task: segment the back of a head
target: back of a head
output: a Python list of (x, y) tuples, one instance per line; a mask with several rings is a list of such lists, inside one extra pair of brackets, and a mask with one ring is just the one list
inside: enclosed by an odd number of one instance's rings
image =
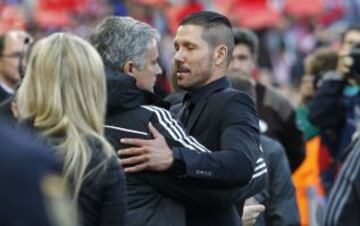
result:
[(219, 13), (208, 11), (204, 11), (195, 13), (183, 18), (179, 26), (192, 25), (199, 26), (203, 28), (203, 32), (202, 37), (208, 44), (212, 48), (214, 48), (221, 44), (223, 44), (227, 47), (228, 51), (227, 55), (227, 62), (230, 63), (232, 52), (234, 48), (234, 38), (231, 24), (228, 18)]
[(248, 94), (249, 96), (255, 100), (256, 98), (255, 84), (254, 80), (251, 79), (246, 77), (234, 76), (229, 76), (229, 79), (233, 88), (244, 92)]
[(320, 76), (329, 71), (336, 70), (336, 68), (338, 60), (338, 52), (334, 49), (328, 47), (324, 47), (316, 50), (308, 56), (305, 60), (305, 73), (309, 75)]
[(34, 119), (34, 126), (45, 130), (49, 130), (49, 134), (59, 132), (61, 133), (69, 123), (75, 124), (82, 129), (86, 128), (100, 133), (102, 130), (103, 114), (105, 110), (106, 96), (105, 78), (103, 64), (100, 57), (94, 48), (88, 43), (80, 38), (68, 34), (58, 33), (43, 39), (36, 44), (32, 52), (26, 74), (23, 82), (18, 91), (17, 100), (19, 108), (20, 117)]
[(135, 65), (141, 68), (145, 67), (145, 59), (147, 52), (147, 50), (151, 44), (152, 40), (159, 41), (160, 37), (157, 31), (149, 25), (129, 17), (109, 16), (100, 22), (92, 31), (89, 37), (90, 43), (96, 48), (103, 60), (105, 66), (112, 68), (114, 70), (118, 70), (122, 71), (125, 64), (129, 61), (133, 61)]
[(259, 46), (259, 41), (256, 35), (253, 31), (247, 29), (235, 28), (234, 30), (233, 28), (234, 36), (234, 40), (235, 46), (241, 44), (242, 44), (248, 47), (252, 55), (255, 60), (257, 59)]

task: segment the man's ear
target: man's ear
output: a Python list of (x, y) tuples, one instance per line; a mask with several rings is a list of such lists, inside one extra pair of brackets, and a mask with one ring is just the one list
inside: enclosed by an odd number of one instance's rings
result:
[(218, 66), (222, 64), (226, 61), (228, 50), (226, 46), (224, 45), (220, 45), (216, 47), (214, 53), (214, 61), (216, 66)]
[(129, 76), (134, 76), (134, 69), (135, 71), (134, 63), (133, 61), (129, 61), (124, 65), (123, 70), (125, 73), (131, 75)]

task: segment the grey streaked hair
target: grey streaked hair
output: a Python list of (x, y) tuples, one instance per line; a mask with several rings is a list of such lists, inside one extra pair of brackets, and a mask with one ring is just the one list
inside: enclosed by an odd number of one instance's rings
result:
[(135, 66), (142, 69), (145, 65), (145, 57), (150, 44), (153, 39), (159, 41), (160, 37), (159, 33), (149, 25), (129, 17), (108, 16), (99, 23), (90, 33), (89, 40), (98, 51), (105, 65), (113, 69), (122, 71), (125, 64), (130, 60), (134, 62)]

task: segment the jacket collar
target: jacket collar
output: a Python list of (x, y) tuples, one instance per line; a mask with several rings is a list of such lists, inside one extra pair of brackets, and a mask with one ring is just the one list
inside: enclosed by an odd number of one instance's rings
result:
[(134, 78), (127, 74), (116, 71), (110, 68), (106, 68), (107, 84), (107, 116), (124, 112), (138, 107), (142, 105), (154, 105), (165, 108), (169, 108), (170, 106), (169, 102), (164, 101), (158, 96), (150, 92), (138, 89)]
[(230, 87), (230, 83), (226, 76), (224, 76), (198, 89), (192, 90), (187, 92), (187, 93), (184, 97), (184, 102), (189, 99), (190, 99), (191, 103), (193, 104), (197, 104), (200, 100), (205, 98), (205, 99), (213, 93), (218, 92), (216, 91), (221, 90)]

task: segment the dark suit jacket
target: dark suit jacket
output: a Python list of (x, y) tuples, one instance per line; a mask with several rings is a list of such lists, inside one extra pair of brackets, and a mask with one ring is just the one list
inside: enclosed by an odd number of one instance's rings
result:
[[(197, 100), (185, 125), (188, 132), (209, 149), (216, 153), (211, 155), (199, 154), (187, 151), (180, 148), (173, 148), (175, 162), (171, 169), (186, 178), (193, 179), (193, 183), (203, 186), (221, 186), (225, 188), (232, 187), (239, 187), (248, 184), (251, 179), (266, 173), (266, 168), (259, 167), (254, 171), (257, 161), (263, 161), (261, 152), (259, 146), (259, 131), (257, 114), (253, 100), (246, 93), (232, 89), (227, 79), (224, 77), (198, 90), (194, 91), (190, 93), (198, 96)], [(208, 208), (204, 209), (194, 208), (187, 206), (186, 209), (187, 225), (205, 226), (217, 226), (221, 225), (234, 226), (241, 225), (241, 221), (234, 205), (226, 208)], [(177, 114), (180, 119), (185, 110), (184, 105)]]

